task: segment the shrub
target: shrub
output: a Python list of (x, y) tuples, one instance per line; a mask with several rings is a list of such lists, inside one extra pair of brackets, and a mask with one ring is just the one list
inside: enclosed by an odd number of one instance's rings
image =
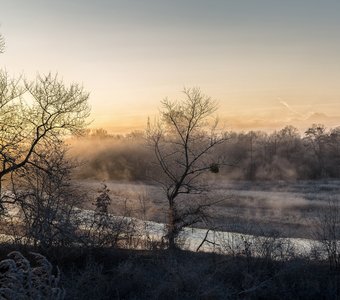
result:
[(60, 275), (59, 268), (56, 275), (53, 275), (52, 270), (53, 268), (51, 263), (43, 255), (36, 253), (30, 253), (34, 258), (35, 265), (33, 268), (30, 262), (19, 251), (14, 251), (8, 254), (9, 259), (5, 259), (0, 262), (0, 299), (33, 299), (37, 300), (42, 299), (48, 299), (55, 300), (64, 299), (65, 295), (65, 290), (59, 287)]

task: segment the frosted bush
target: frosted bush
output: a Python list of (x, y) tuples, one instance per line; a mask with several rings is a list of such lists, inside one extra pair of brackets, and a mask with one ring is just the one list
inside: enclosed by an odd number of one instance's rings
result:
[(52, 274), (52, 265), (43, 255), (36, 253), (30, 253), (34, 258), (34, 267), (19, 251), (14, 251), (9, 254), (7, 259), (0, 261), (0, 300), (9, 299), (25, 300), (32, 299), (36, 300), (45, 299), (57, 300), (65, 298), (65, 291), (59, 286), (60, 276), (59, 268), (56, 276)]

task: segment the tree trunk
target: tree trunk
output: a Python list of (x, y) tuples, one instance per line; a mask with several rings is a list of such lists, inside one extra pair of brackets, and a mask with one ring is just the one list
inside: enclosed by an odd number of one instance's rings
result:
[(168, 249), (171, 250), (175, 250), (177, 247), (175, 242), (176, 234), (176, 213), (175, 206), (173, 200), (174, 199), (169, 199), (169, 209), (168, 222), (168, 226), (167, 231), (168, 229), (167, 235), (169, 246), (168, 244)]

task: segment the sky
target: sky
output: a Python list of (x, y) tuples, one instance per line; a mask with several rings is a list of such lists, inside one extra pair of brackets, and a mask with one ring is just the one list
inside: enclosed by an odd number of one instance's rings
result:
[(112, 132), (122, 133), (145, 128), (148, 117), (157, 115), (161, 100), (167, 97), (171, 99), (183, 99), (181, 91), (185, 88), (200, 87), (201, 91), (219, 102), (218, 116), (228, 130), (273, 130), (291, 124), (303, 129), (314, 123), (323, 123), (332, 128), (340, 124), (340, 0), (334, 0), (174, 0), (110, 0), (10, 0), (0, 0), (0, 33), (5, 37), (6, 45), (5, 53), (0, 55), (0, 67), (13, 76), (23, 75), (33, 80), (37, 74), (56, 73), (67, 83), (78, 82), (90, 93), (90, 104), (92, 108), (92, 127), (103, 127)]

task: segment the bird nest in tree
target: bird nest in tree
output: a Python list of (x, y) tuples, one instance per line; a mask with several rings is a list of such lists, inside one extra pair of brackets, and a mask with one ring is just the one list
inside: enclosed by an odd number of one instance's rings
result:
[(210, 172), (214, 173), (218, 173), (219, 171), (219, 165), (216, 163), (212, 163), (210, 166)]

